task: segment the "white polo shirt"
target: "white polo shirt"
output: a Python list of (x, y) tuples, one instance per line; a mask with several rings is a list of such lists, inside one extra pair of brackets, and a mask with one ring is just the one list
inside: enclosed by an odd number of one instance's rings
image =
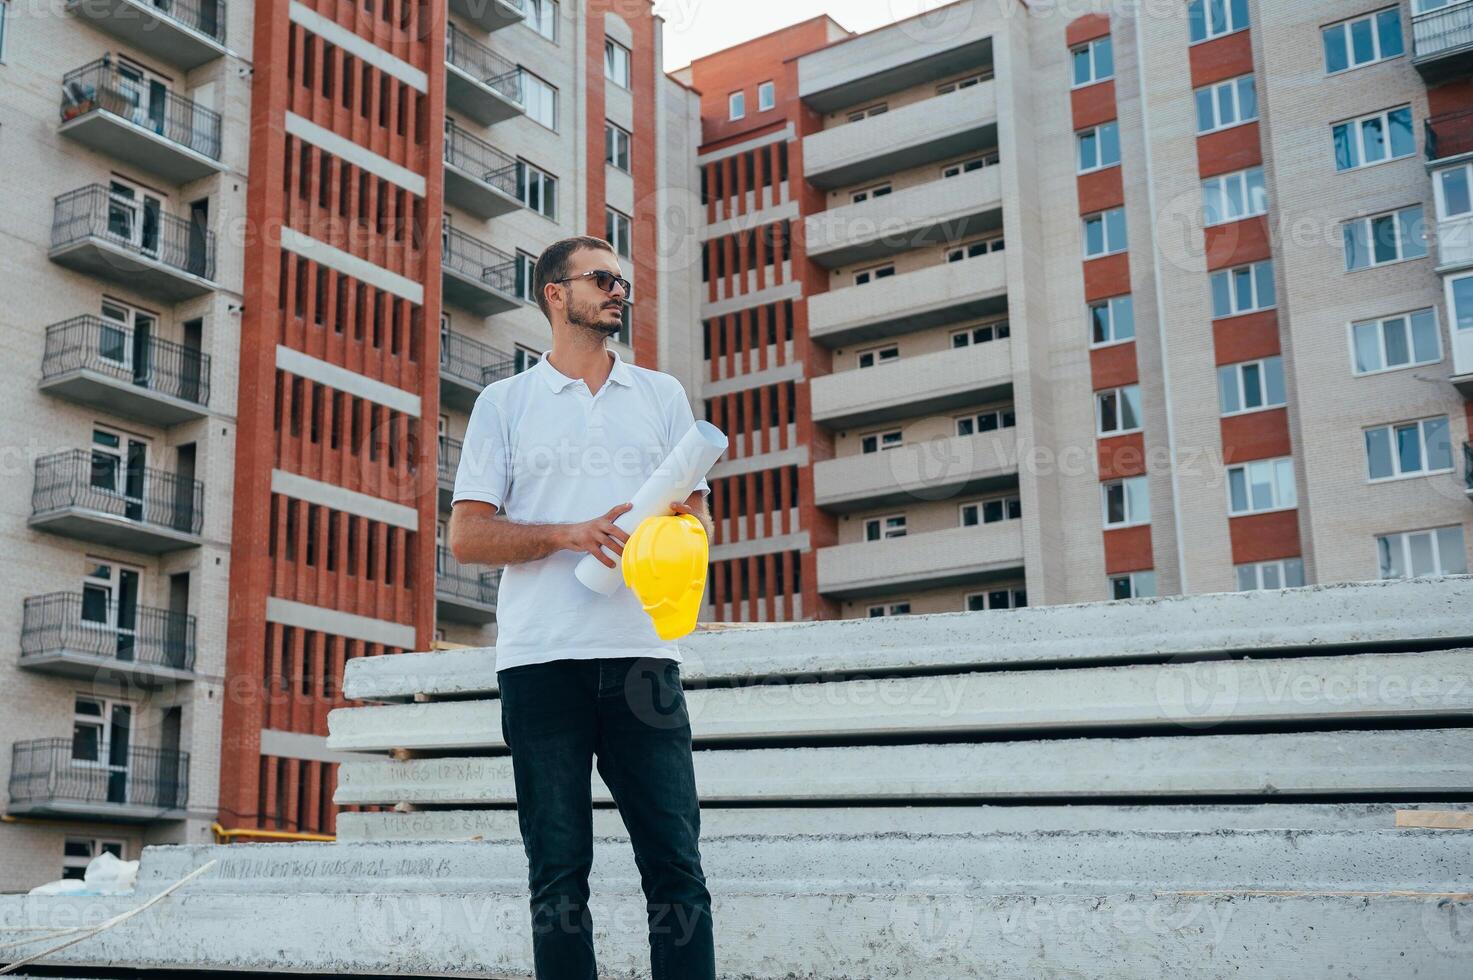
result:
[[(566, 377), (543, 356), (533, 368), (485, 387), (471, 413), (456, 476), (453, 501), (483, 500), (514, 521), (534, 523), (575, 523), (598, 517), (617, 504), (629, 501), (695, 421), (684, 388), (674, 376), (623, 362), (614, 350), (611, 373), (599, 391), (591, 394), (583, 380)], [(635, 595), (623, 584), (609, 597), (594, 592), (578, 582), (573, 570), (585, 553), (562, 549), (538, 560), (505, 566), (497, 600), (496, 669), (566, 658), (653, 656), (682, 660), (676, 641), (661, 641)], [(696, 488), (710, 493), (704, 477)]]

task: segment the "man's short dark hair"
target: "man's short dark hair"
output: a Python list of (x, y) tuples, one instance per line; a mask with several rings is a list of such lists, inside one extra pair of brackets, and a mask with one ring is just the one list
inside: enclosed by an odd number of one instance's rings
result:
[(543, 314), (551, 321), (551, 313), (544, 294), (546, 284), (567, 277), (570, 258), (579, 249), (601, 249), (613, 253), (614, 249), (606, 240), (592, 236), (575, 236), (556, 241), (543, 250), (536, 262), (534, 273), (534, 292), (536, 301)]

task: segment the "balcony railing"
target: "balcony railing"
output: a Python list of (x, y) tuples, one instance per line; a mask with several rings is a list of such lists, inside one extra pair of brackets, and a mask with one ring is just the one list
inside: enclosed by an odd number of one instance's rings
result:
[(1464, 475), (1465, 485), (1469, 493), (1473, 495), (1473, 442), (1466, 442), (1463, 447), (1464, 467)]
[(210, 355), (196, 349), (155, 337), (139, 337), (129, 328), (97, 316), (83, 315), (47, 327), (42, 369), (43, 382), (78, 370), (91, 370), (148, 390), (203, 406), (209, 402)]
[(465, 171), (483, 182), (513, 197), (517, 194), (517, 164), (515, 160), (486, 142), (472, 135), (453, 123), (446, 131), (444, 158), (446, 163)]
[(472, 279), (478, 280), (490, 289), (505, 293), (513, 293), (515, 289), (516, 273), (516, 263), (513, 257), (457, 229), (447, 229), (443, 242), (442, 266)]
[(440, 482), (452, 483), (455, 479), (459, 464), (463, 443), (459, 440), (447, 437), (439, 440), (438, 478)]
[(516, 373), (515, 357), (457, 332), (450, 331), (442, 335), (441, 372), (463, 381), (483, 387), (491, 383)]
[(174, 810), (183, 809), (187, 805), (189, 756), (187, 752), (149, 747), (104, 750), (104, 758), (90, 760), (75, 758), (78, 748), (70, 737), (54, 737), (14, 743), (8, 793), (12, 807), (23, 805), (29, 809), (50, 804), (95, 805), (101, 813), (110, 808), (131, 806)]
[(484, 570), (458, 564), (447, 547), (439, 546), (436, 553), (437, 591), (440, 596), (491, 606), (495, 605), (501, 574), (501, 569)]
[(1419, 61), (1438, 57), (1445, 53), (1473, 46), (1473, 3), (1458, 3), (1428, 13), (1415, 15), (1412, 19), (1414, 58)]
[(51, 242), (53, 251), (95, 238), (135, 255), (206, 280), (213, 280), (215, 272), (215, 235), (194, 222), (162, 212), (148, 203), (118, 195), (104, 185), (89, 185), (56, 197)]
[(523, 100), (520, 68), (512, 62), (501, 56), (460, 29), (453, 22), (447, 25), (446, 62), (509, 99), (521, 104)]
[(28, 597), (24, 600), (20, 663), (24, 666), (26, 659), (61, 653), (78, 653), (141, 665), (193, 671), (196, 648), (196, 617), (167, 609), (126, 605), (106, 600), (90, 601), (81, 593), (60, 592)]
[(1425, 138), (1424, 143), (1428, 160), (1434, 161), (1473, 152), (1473, 108), (1438, 115), (1427, 119), (1424, 125)]
[(223, 44), (226, 37), (226, 0), (142, 0), (171, 20)]
[(147, 78), (129, 76), (105, 57), (66, 74), (62, 84), (61, 120), (65, 122), (94, 110), (104, 110), (211, 159), (218, 160), (221, 152), (221, 115), (195, 102), (153, 84)]
[(203, 483), (165, 471), (119, 463), (114, 457), (98, 456), (87, 450), (67, 450), (36, 461), (32, 505), (35, 516), (76, 508), (113, 515), (137, 523), (195, 535), (202, 533), (203, 501)]

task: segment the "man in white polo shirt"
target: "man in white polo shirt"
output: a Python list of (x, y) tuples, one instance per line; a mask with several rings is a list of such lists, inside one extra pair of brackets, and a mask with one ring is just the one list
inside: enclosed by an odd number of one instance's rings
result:
[[(694, 421), (685, 391), (675, 377), (624, 362), (605, 342), (620, 331), (630, 291), (612, 247), (600, 238), (580, 237), (555, 242), (540, 255), (534, 271), (534, 295), (552, 327), (553, 344), (534, 367), (484, 388), (471, 413), (455, 483), (448, 544), (458, 562), (504, 567), (498, 595), (496, 658), (503, 735), (511, 753), (520, 830), (527, 854), (535, 968), (538, 980), (597, 980), (587, 880), (593, 858), (590, 771), (594, 756), (629, 833), (647, 902), (653, 980), (715, 980), (710, 904), (698, 848), (700, 817), (691, 756), (691, 731), (679, 671), (678, 643), (660, 639), (635, 595), (623, 585), (609, 598), (587, 589), (573, 575), (578, 560), (591, 553), (613, 568), (628, 536), (613, 521)], [(686, 501), (671, 501), (671, 512), (696, 515), (712, 535), (704, 478)]]

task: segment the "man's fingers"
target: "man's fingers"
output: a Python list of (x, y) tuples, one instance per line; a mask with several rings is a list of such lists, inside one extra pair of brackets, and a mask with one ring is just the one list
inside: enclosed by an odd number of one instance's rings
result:
[(624, 548), (624, 541), (611, 535), (606, 533), (604, 536), (609, 547), (617, 554), (622, 555)]
[(621, 542), (626, 541), (630, 535), (617, 525), (610, 522), (608, 526), (602, 529), (605, 533), (615, 537)]
[(616, 563), (605, 551), (600, 541), (589, 549), (589, 553), (594, 555), (597, 559), (607, 567), (614, 568)]

